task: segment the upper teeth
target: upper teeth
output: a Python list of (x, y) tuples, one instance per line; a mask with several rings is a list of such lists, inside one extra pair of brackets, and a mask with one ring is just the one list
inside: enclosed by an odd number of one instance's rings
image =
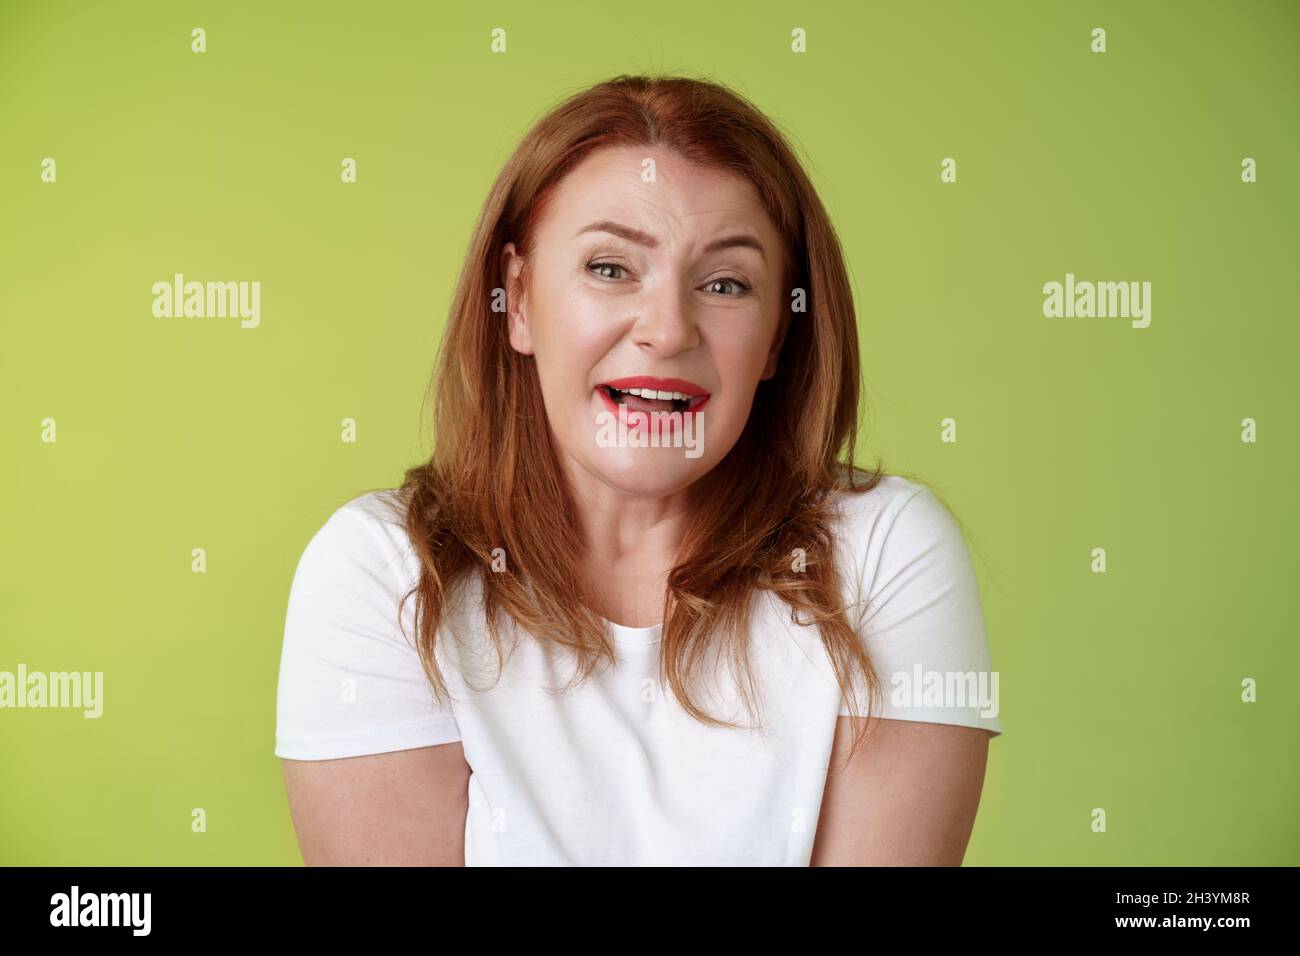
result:
[(652, 389), (647, 389), (638, 388), (624, 389), (614, 388), (615, 391), (633, 395), (647, 399), (672, 400), (684, 401), (692, 398), (693, 396), (674, 391), (659, 391)]

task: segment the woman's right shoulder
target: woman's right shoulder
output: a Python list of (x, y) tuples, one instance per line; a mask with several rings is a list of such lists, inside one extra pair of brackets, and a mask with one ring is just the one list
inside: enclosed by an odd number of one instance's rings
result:
[(459, 734), (452, 711), (431, 698), (416, 642), (413, 603), (402, 603), (418, 579), (418, 563), (407, 543), (400, 495), (383, 491), (359, 494), (332, 510), (311, 536), (300, 557), (290, 590), (285, 620), (278, 690), (277, 756), (299, 760), (323, 760), (408, 749), (458, 740)]
[(341, 513), (351, 515), (392, 547), (405, 548), (410, 545), (406, 530), (406, 506), (409, 495), (400, 489), (387, 488), (369, 491), (353, 497), (337, 509), (335, 516)]
[(360, 569), (374, 571), (387, 568), (400, 579), (405, 577), (410, 565), (412, 550), (405, 526), (405, 497), (399, 489), (380, 489), (365, 492), (354, 496), (331, 511), (309, 538), (299, 560), (298, 575), (325, 580)]

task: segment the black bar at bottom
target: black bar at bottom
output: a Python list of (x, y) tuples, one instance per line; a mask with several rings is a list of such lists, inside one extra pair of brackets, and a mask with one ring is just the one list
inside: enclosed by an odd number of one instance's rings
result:
[(1243, 933), (1288, 928), (1296, 868), (1039, 868), (881, 869), (639, 868), (542, 869), (60, 868), (0, 868), (0, 915), (6, 939), (76, 935), (80, 942), (153, 939), (210, 944), (262, 940), (266, 934), (303, 943), (379, 942), (407, 933), (436, 946), (440, 942), (501, 941), (503, 934), (546, 944), (652, 945), (710, 937), (735, 941), (754, 939), (771, 944), (773, 932), (804, 934), (813, 945), (823, 933), (865, 944), (886, 930), (924, 946), (947, 939), (979, 946), (1039, 933), (1186, 940), (1197, 937), (1229, 945)]

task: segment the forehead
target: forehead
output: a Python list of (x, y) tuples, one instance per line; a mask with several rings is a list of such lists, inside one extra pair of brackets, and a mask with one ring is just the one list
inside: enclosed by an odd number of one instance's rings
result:
[[(564, 176), (545, 211), (539, 228), (560, 233), (559, 238), (567, 239), (590, 222), (608, 217), (656, 234), (689, 235), (711, 233), (728, 227), (749, 226), (764, 243), (775, 250), (780, 235), (769, 218), (752, 183), (736, 172), (692, 163), (677, 154), (657, 148), (616, 146), (594, 150)], [(653, 161), (654, 180), (646, 182), (648, 160)]]

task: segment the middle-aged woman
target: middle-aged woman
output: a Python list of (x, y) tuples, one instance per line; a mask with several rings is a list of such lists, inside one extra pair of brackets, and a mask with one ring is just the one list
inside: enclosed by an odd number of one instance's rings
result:
[(281, 664), (277, 740), (299, 842), (306, 862), (480, 865), (784, 865), (961, 863), (979, 803), (989, 738), (1001, 732), (995, 699), (952, 696), (952, 687), (989, 686), (990, 657), (974, 570), (957, 521), (928, 487), (904, 476), (852, 468), (859, 409), (858, 329), (845, 264), (827, 213), (782, 135), (753, 105), (719, 83), (680, 77), (620, 77), (576, 94), (545, 115), (523, 138), (489, 192), (457, 286), (437, 368), (434, 453), (397, 487), (357, 495), (331, 514), (303, 552), (291, 590)]

